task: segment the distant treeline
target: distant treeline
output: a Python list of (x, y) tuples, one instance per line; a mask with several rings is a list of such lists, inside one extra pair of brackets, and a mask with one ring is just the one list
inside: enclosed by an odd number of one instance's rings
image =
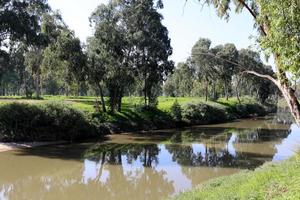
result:
[(247, 72), (251, 71), (272, 76), (273, 72), (271, 67), (264, 64), (261, 59), (259, 53), (248, 49), (237, 50), (234, 44), (229, 43), (224, 45), (211, 46), (211, 40), (201, 37), (192, 49), (191, 57), (185, 62), (180, 63), (179, 62), (172, 75), (170, 75), (164, 85), (164, 91), (165, 95), (174, 97), (185, 96), (205, 96), (207, 99), (216, 100), (220, 97), (226, 97), (227, 100), (230, 96), (235, 96), (238, 98), (243, 95), (247, 95), (255, 97), (263, 104), (269, 97), (275, 99), (276, 99), (279, 94), (277, 87), (270, 81), (253, 75)]
[[(144, 105), (149, 106), (156, 106), (158, 95), (177, 96), (202, 96), (215, 100), (222, 96), (227, 97), (232, 96), (249, 95), (256, 96), (263, 104), (269, 96), (277, 95), (277, 90), (269, 81), (255, 77), (244, 72), (248, 70), (253, 70), (265, 74), (273, 74), (271, 67), (263, 64), (258, 53), (247, 49), (237, 50), (233, 44), (218, 45), (212, 48), (210, 39), (200, 39), (193, 48), (191, 57), (184, 63), (180, 63), (174, 69), (174, 62), (168, 58), (173, 54), (167, 29), (162, 23), (163, 16), (158, 11), (164, 7), (161, 1), (148, 0), (144, 1), (112, 1), (106, 5), (102, 4), (95, 9), (90, 18), (90, 24), (93, 28), (93, 35), (87, 40), (87, 44), (83, 44), (67, 26), (58, 12), (52, 11), (46, 1), (38, 0), (33, 2), (27, 1), (6, 1), (0, 4), (1, 8), (6, 8), (0, 18), (5, 25), (0, 27), (0, 45), (1, 49), (0, 70), (0, 95), (21, 95), (30, 98), (39, 98), (43, 95), (95, 95), (100, 97), (102, 109), (105, 113), (108, 106), (111, 112), (121, 111), (122, 97), (132, 95), (144, 97)], [(110, 97), (108, 102), (104, 101), (104, 96)], [(19, 20), (13, 20), (12, 16)]]

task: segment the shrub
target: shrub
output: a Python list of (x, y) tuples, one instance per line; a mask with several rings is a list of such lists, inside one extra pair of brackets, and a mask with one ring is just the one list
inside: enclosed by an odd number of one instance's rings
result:
[(35, 105), (20, 103), (12, 103), (0, 106), (0, 140), (5, 141), (45, 141), (66, 140), (70, 141), (96, 135), (96, 129), (89, 121), (85, 115), (81, 112), (65, 104), (57, 103), (48, 103), (44, 105)]
[(245, 104), (236, 104), (231, 110), (231, 112), (233, 112), (238, 115), (239, 118), (243, 118), (253, 116), (253, 115), (262, 116), (266, 114), (266, 110), (265, 109), (262, 105), (255, 103), (249, 103)]
[(171, 114), (174, 120), (177, 121), (181, 121), (182, 119), (182, 110), (180, 105), (176, 99), (175, 101), (171, 107)]
[(183, 110), (182, 114), (184, 119), (189, 121), (189, 122), (194, 124), (213, 123), (222, 122), (226, 121), (228, 117), (226, 111), (222, 109), (208, 105), (199, 103), (200, 104), (187, 104), (183, 109)]

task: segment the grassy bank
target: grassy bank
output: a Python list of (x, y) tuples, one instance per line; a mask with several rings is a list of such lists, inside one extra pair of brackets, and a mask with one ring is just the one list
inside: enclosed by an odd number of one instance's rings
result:
[(122, 112), (114, 113), (109, 113), (97, 112), (94, 107), (95, 103), (95, 97), (76, 97), (54, 96), (44, 96), (42, 100), (29, 100), (18, 97), (6, 97), (0, 98), (0, 141), (7, 140), (7, 141), (28, 140), (33, 141), (66, 139), (71, 140), (79, 138), (84, 138), (96, 135), (101, 135), (113, 132), (115, 133), (125, 131), (148, 130), (167, 128), (172, 128), (191, 125), (217, 123), (224, 122), (239, 118), (264, 115), (269, 112), (268, 107), (259, 104), (249, 97), (243, 97), (240, 105), (236, 99), (232, 98), (228, 100), (222, 99), (216, 102), (206, 101), (202, 98), (175, 98), (159, 97), (157, 108), (143, 107), (143, 99), (139, 97), (124, 97), (122, 106), (123, 106)]
[(238, 200), (261, 199), (285, 199), (296, 200), (300, 199), (300, 191), (299, 187), (300, 183), (300, 162), (299, 155), (289, 160), (278, 163), (268, 163), (259, 168), (254, 171), (248, 171), (225, 177), (218, 178), (208, 182), (188, 192), (183, 193), (174, 198), (177, 200), (194, 200), (198, 199), (220, 200), (220, 199), (225, 200), (240, 199)]

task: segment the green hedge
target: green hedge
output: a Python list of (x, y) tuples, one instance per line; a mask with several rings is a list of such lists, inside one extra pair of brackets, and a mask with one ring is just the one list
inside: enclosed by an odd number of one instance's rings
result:
[(212, 106), (205, 104), (199, 103), (197, 104), (188, 104), (183, 107), (182, 112), (183, 119), (188, 121), (189, 123), (196, 124), (216, 123), (221, 122), (227, 121), (229, 119), (229, 115), (226, 111), (226, 110)]
[(42, 105), (36, 105), (21, 103), (12, 103), (8, 104), (0, 105), (0, 141), (47, 141), (66, 140), (71, 141), (83, 138), (94, 136), (97, 134), (97, 129), (82, 112), (73, 108), (68, 105), (59, 103), (49, 103)]

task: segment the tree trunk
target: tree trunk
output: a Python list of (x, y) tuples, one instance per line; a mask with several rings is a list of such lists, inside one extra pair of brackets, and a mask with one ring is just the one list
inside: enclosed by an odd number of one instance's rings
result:
[(79, 98), (80, 94), (80, 81), (77, 81), (77, 95)]
[(102, 107), (102, 111), (105, 112), (106, 112), (106, 108), (103, 92), (102, 87), (100, 83), (98, 83), (98, 86), (100, 94), (101, 101)]
[(217, 84), (213, 83), (212, 90), (212, 94), (214, 101), (217, 100), (216, 97), (216, 85)]
[(36, 77), (36, 98), (39, 99), (40, 97), (40, 72), (37, 72)]
[[(290, 86), (289, 81), (284, 72), (285, 71), (283, 71), (277, 67), (277, 75), (277, 80), (272, 77), (268, 75), (263, 75), (253, 71), (244, 71), (247, 73), (255, 75), (259, 77), (266, 78), (270, 80), (278, 87), (287, 103), (289, 107), (291, 113), (297, 125), (300, 126), (300, 105), (298, 100), (295, 94), (295, 90)], [(278, 67), (278, 59), (275, 55), (275, 59), (277, 63), (277, 65)]]
[(118, 109), (117, 107), (119, 113), (120, 111), (121, 113), (122, 107), (122, 101), (123, 93), (123, 89), (121, 89), (119, 94), (118, 97)]
[(239, 91), (239, 87), (240, 81), (241, 79), (237, 77), (237, 81), (236, 90), (236, 96), (239, 103), (240, 105), (241, 103)]
[(205, 98), (207, 102), (208, 100), (208, 81), (206, 79), (205, 92)]
[(225, 92), (225, 96), (227, 101), (229, 100), (229, 91), (226, 81), (224, 85)]
[(146, 76), (145, 75), (144, 88), (144, 102), (145, 106), (149, 105), (147, 103), (147, 93), (146, 84), (147, 84), (146, 80)]
[(290, 109), (291, 113), (295, 120), (295, 121), (299, 127), (300, 125), (300, 105), (298, 100), (295, 94), (295, 90), (290, 87), (288, 83), (288, 82), (285, 81), (278, 84), (281, 86), (279, 88), (281, 91)]

